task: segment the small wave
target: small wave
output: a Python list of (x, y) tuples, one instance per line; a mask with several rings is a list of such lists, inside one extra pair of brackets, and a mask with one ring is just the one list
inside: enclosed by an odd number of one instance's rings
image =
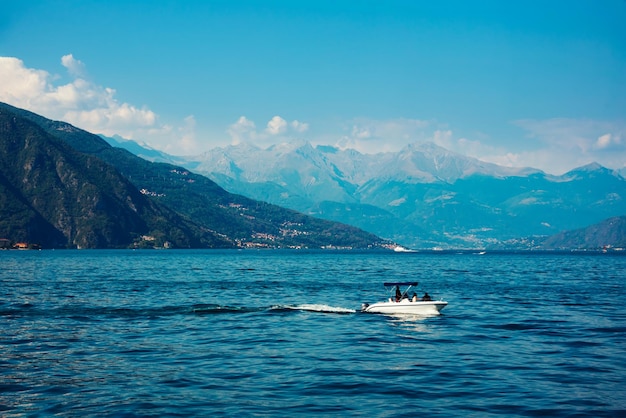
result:
[(192, 311), (197, 314), (218, 314), (239, 313), (243, 313), (256, 312), (264, 309), (262, 308), (239, 307), (233, 306), (223, 305), (209, 304), (197, 304), (192, 306)]
[(297, 310), (315, 312), (330, 313), (347, 314), (356, 312), (356, 310), (347, 308), (330, 306), (321, 304), (301, 304), (303, 305), (290, 306), (286, 306), (276, 307), (279, 309)]
[(30, 305), (14, 305), (0, 310), (0, 317), (46, 317), (53, 318), (57, 317), (70, 318), (83, 321), (97, 320), (104, 317), (113, 318), (153, 318), (166, 317), (178, 315), (200, 314), (243, 313), (260, 311), (266, 308), (239, 307), (213, 304), (200, 304), (181, 306), (154, 306), (150, 307), (136, 306), (96, 306), (70, 305), (47, 308), (40, 306), (35, 306)]
[(45, 308), (28, 304), (11, 306), (0, 310), (0, 317), (67, 317), (82, 321), (95, 320), (104, 317), (139, 318), (153, 318), (192, 314), (193, 315), (234, 314), (241, 314), (268, 311), (291, 311), (295, 310), (328, 313), (348, 314), (357, 312), (352, 309), (319, 304), (305, 304), (294, 306), (276, 305), (269, 307), (229, 306), (231, 305), (208, 304), (201, 303), (188, 306), (168, 306), (146, 307), (137, 306), (131, 307), (122, 306), (118, 307), (108, 306), (65, 306), (50, 308)]

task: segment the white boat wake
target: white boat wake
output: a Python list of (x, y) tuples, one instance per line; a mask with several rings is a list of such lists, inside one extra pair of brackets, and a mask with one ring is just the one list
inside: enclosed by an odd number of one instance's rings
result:
[(327, 305), (319, 304), (301, 304), (303, 305), (291, 306), (284, 306), (285, 309), (289, 309), (296, 310), (316, 312), (329, 313), (356, 313), (357, 310), (340, 307), (336, 307)]

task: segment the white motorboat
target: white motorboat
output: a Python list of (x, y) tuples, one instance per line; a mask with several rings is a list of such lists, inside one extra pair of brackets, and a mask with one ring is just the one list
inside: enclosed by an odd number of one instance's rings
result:
[(442, 300), (433, 300), (426, 292), (422, 297), (418, 297), (416, 293), (409, 295), (410, 290), (417, 287), (418, 282), (387, 282), (383, 285), (390, 290), (391, 297), (388, 300), (371, 304), (363, 303), (361, 308), (362, 312), (388, 314), (404, 314), (427, 315), (437, 315), (448, 303)]
[(415, 252), (417, 251), (401, 246), (397, 245), (399, 246), (394, 247), (394, 252)]

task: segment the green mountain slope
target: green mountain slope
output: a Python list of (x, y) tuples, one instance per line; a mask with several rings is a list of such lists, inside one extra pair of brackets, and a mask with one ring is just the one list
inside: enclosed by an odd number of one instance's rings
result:
[(33, 243), (50, 248), (76, 247), (81, 248), (114, 248), (148, 244), (162, 246), (167, 242), (174, 247), (198, 247), (206, 246), (231, 247), (232, 243), (199, 227), (168, 208), (157, 204), (142, 194), (114, 168), (97, 158), (78, 152), (59, 139), (49, 134), (32, 122), (4, 108), (0, 108), (0, 215), (0, 237)]

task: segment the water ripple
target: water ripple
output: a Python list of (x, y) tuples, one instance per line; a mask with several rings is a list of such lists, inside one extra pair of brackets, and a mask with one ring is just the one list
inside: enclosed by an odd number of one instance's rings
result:
[[(489, 256), (363, 253), (186, 251), (140, 252), (118, 251), (44, 251), (0, 253), (0, 416), (232, 416), (403, 416), (427, 412), (429, 416), (576, 416), (603, 417), (626, 416), (626, 364), (626, 316), (623, 312), (625, 257), (510, 254)], [(432, 294), (449, 301), (449, 306), (437, 317), (394, 317), (359, 313), (361, 303), (383, 297), (382, 281), (417, 280)], [(594, 305), (589, 295), (602, 302)]]

